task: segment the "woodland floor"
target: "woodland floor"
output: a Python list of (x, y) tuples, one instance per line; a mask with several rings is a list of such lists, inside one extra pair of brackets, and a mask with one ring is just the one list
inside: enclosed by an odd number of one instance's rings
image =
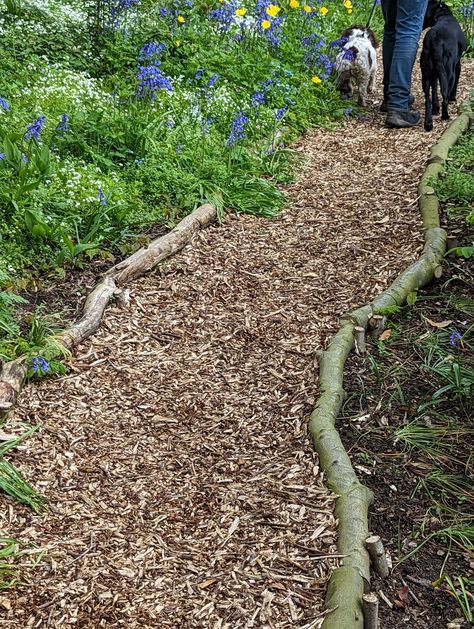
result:
[[(41, 424), (40, 430), (11, 459), (47, 498), (51, 510), (42, 518), (3, 498), (0, 524), (4, 533), (45, 549), (43, 561), (24, 575), (27, 586), (4, 592), (0, 599), (2, 627), (137, 627), (274, 628), (319, 626), (327, 580), (336, 561), (336, 524), (333, 513), (333, 496), (325, 487), (305, 426), (317, 392), (315, 353), (337, 328), (339, 315), (376, 295), (419, 253), (422, 243), (416, 188), (430, 146), (447, 125), (437, 119), (434, 134), (421, 129), (387, 130), (373, 100), (367, 113), (335, 131), (312, 130), (294, 147), (306, 160), (295, 184), (288, 186), (289, 207), (275, 220), (229, 215), (220, 226), (207, 229), (181, 253), (133, 285), (129, 310), (108, 309), (99, 333), (79, 349), (67, 376), (28, 386), (10, 423)], [(464, 66), (462, 86), (474, 86), (474, 64)]]

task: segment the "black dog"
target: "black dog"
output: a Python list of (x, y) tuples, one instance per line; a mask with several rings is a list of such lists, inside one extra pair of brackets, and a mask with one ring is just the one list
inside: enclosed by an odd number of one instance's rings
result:
[(420, 61), (422, 77), (422, 84), (425, 97), (425, 118), (424, 127), (426, 131), (431, 131), (433, 127), (432, 116), (439, 114), (439, 103), (437, 89), (438, 80), (442, 97), (442, 119), (449, 120), (448, 107), (448, 102), (456, 100), (457, 89), (461, 68), (461, 56), (466, 48), (466, 39), (457, 20), (453, 15), (449, 7), (439, 0), (429, 0), (423, 28), (431, 27), (424, 39)]

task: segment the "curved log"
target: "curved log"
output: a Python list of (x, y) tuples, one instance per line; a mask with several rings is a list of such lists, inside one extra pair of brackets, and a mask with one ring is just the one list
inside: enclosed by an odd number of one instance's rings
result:
[(335, 426), (336, 420), (345, 396), (343, 385), (344, 366), (348, 355), (355, 343), (356, 328), (367, 328), (369, 319), (384, 308), (394, 305), (402, 305), (410, 292), (414, 291), (430, 282), (439, 270), (446, 248), (446, 231), (440, 228), (438, 200), (431, 185), (432, 180), (437, 177), (443, 168), (450, 148), (469, 127), (473, 119), (472, 111), (465, 111), (454, 120), (431, 150), (430, 157), (419, 184), (419, 206), (423, 222), (425, 245), (420, 258), (401, 273), (388, 288), (367, 305), (349, 312), (342, 317), (340, 331), (330, 340), (327, 350), (321, 354), (319, 376), (321, 392), (309, 422), (309, 430), (329, 487), (337, 494), (335, 514), (339, 521), (338, 552), (344, 556), (340, 566), (334, 570), (329, 581), (326, 599), (326, 608), (328, 612), (322, 625), (323, 629), (364, 629), (363, 593), (369, 591), (370, 579), (370, 560), (364, 543), (368, 535), (368, 511), (373, 499), (372, 493), (358, 480)]
[(147, 247), (143, 247), (125, 260), (116, 265), (106, 272), (106, 276), (113, 277), (119, 286), (142, 275), (153, 268), (162, 260), (170, 256), (184, 247), (197, 232), (211, 223), (216, 219), (217, 211), (213, 205), (207, 204), (201, 206), (181, 221), (172, 231), (150, 243)]
[[(105, 310), (111, 298), (118, 293), (117, 288), (118, 283), (122, 284), (143, 275), (164, 259), (170, 256), (185, 246), (198, 231), (207, 226), (217, 218), (217, 208), (210, 204), (206, 204), (199, 207), (186, 217), (172, 230), (167, 234), (156, 239), (149, 244), (109, 270), (87, 297), (81, 318), (69, 328), (55, 335), (55, 339), (69, 351), (94, 334), (98, 328)], [(0, 373), (0, 414), (7, 412), (13, 407), (24, 382), (27, 370), (26, 363), (27, 357), (23, 356), (15, 360), (4, 364)], [(125, 304), (129, 296), (120, 290), (119, 300)]]

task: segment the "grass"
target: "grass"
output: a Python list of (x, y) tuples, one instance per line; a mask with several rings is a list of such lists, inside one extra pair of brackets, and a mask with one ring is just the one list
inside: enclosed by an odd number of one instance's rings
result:
[(15, 448), (38, 429), (36, 427), (32, 427), (16, 438), (3, 442), (0, 446), (0, 489), (19, 503), (27, 505), (37, 513), (42, 513), (46, 508), (45, 500), (38, 493), (23, 477), (15, 468), (11, 463), (4, 458), (6, 454)]

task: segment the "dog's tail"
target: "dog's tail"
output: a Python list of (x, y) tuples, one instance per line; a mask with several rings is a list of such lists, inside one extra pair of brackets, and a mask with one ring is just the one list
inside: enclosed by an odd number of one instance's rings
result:
[(445, 64), (447, 60), (447, 56), (444, 54), (443, 47), (443, 41), (438, 39), (431, 47), (431, 52), (436, 74), (439, 81), (441, 94), (444, 100), (448, 101), (449, 95), (449, 85), (447, 71)]

